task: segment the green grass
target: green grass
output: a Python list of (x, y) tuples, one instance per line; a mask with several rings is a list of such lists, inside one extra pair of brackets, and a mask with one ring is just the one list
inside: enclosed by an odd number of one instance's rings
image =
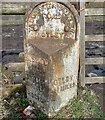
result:
[(105, 119), (105, 115), (101, 112), (103, 111), (100, 111), (98, 104), (98, 100), (97, 96), (94, 96), (90, 94), (90, 90), (89, 89), (85, 87), (83, 90), (86, 92), (84, 93), (83, 94), (82, 90), (81, 88), (78, 92), (80, 94), (76, 97), (75, 97), (69, 101), (68, 105), (63, 108), (63, 111), (62, 108), (54, 118), (62, 118), (63, 113), (65, 116), (65, 118), (85, 118), (83, 119), (88, 118), (92, 118)]
[[(21, 87), (23, 88), (16, 90), (19, 92), (17, 93), (21, 93), (20, 94), (18, 98), (16, 96), (14, 99), (13, 95), (10, 99), (7, 99), (9, 103), (11, 100), (14, 101), (13, 103), (8, 105), (9, 104), (5, 104), (4, 107), (4, 109), (8, 110), (9, 108), (10, 113), (11, 114), (9, 114), (3, 118), (1, 119), (3, 120), (8, 119), (8, 120), (12, 118), (17, 118), (21, 117), (23, 113), (22, 112), (26, 107), (27, 106), (29, 105), (28, 100), (26, 96), (26, 88), (25, 87)], [(15, 92), (16, 94), (16, 91)]]
[[(69, 119), (74, 118), (72, 119), (77, 118), (82, 119), (89, 118), (91, 119), (96, 118), (104, 120), (105, 119), (105, 115), (100, 110), (98, 104), (98, 96), (94, 95), (95, 96), (91, 95), (91, 91), (86, 87), (83, 88), (79, 89), (78, 92), (78, 96), (75, 97), (69, 101), (67, 105), (60, 110), (54, 117), (51, 118), (56, 119), (66, 118)], [(6, 119), (13, 118), (26, 117), (22, 112), (29, 104), (27, 99), (26, 96), (26, 89), (24, 88), (22, 92), (20, 94), (21, 97), (17, 98), (15, 98), (15, 104), (11, 105), (5, 105), (5, 109), (9, 109), (10, 110), (10, 114), (6, 117), (4, 118)], [(37, 109), (38, 110), (33, 111), (34, 115), (35, 113), (35, 118), (40, 118), (44, 119), (48, 117), (44, 114), (44, 113)], [(17, 110), (17, 111), (15, 110), (16, 108)]]

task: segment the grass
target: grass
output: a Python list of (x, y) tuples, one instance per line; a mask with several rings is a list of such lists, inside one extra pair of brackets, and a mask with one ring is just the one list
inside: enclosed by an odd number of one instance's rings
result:
[[(69, 118), (67, 119), (72, 118), (85, 118), (83, 119), (88, 118), (89, 118), (93, 119), (91, 118), (105, 119), (105, 115), (100, 111), (98, 103), (97, 97), (90, 94), (90, 90), (89, 89), (85, 87), (83, 90), (81, 89), (77, 92), (79, 93), (77, 97), (75, 97), (69, 101), (68, 105), (63, 108), (64, 109), (59, 111), (59, 113), (53, 118), (62, 118), (63, 116), (61, 115), (64, 115), (64, 119), (65, 118)], [(84, 93), (81, 91), (85, 91)]]
[[(25, 116), (23, 113), (24, 109), (29, 105), (28, 100), (26, 96), (26, 87), (24, 86), (20, 91), (18, 88), (18, 93), (20, 94), (19, 97), (13, 97), (13, 94), (12, 97), (9, 99), (5, 99), (11, 104), (6, 104), (5, 102), (3, 109), (5, 110), (9, 110), (10, 111), (9, 114), (3, 117), (2, 120), (6, 120), (4, 119), (8, 120), (13, 119), (14, 120), (16, 118), (21, 119), (19, 118), (24, 119), (26, 119), (30, 116)], [(37, 118), (45, 118), (46, 116), (44, 113), (39, 110), (35, 111), (33, 111), (33, 114), (35, 114)], [(10, 102), (13, 101), (12, 103)], [(15, 92), (16, 94), (16, 91)]]
[[(7, 119), (8, 120), (12, 118), (18, 118), (24, 115), (23, 114), (22, 112), (26, 107), (27, 106), (29, 105), (28, 100), (26, 96), (26, 92), (24, 91), (26, 91), (25, 87), (21, 87), (23, 88), (16, 90), (20, 93), (19, 97), (16, 97), (16, 98), (12, 96), (9, 100), (8, 98), (7, 101), (11, 104), (6, 104), (5, 102), (4, 107), (5, 110), (9, 110), (10, 112), (8, 115), (1, 119), (3, 120)], [(13, 101), (12, 103), (10, 102)], [(15, 92), (16, 94), (16, 91)]]
[[(100, 111), (98, 103), (98, 99), (96, 95), (91, 95), (91, 91), (86, 87), (82, 88), (78, 90), (78, 95), (69, 101), (67, 105), (64, 107), (53, 117), (51, 118), (55, 119), (68, 118), (66, 119), (77, 118), (82, 119), (89, 118), (91, 119), (96, 118), (104, 120), (105, 119), (105, 115)], [(16, 98), (14, 98), (14, 104), (10, 105), (5, 105), (5, 109), (9, 109), (10, 110), (10, 114), (8, 115), (4, 118), (2, 119), (18, 118), (22, 117), (20, 118), (24, 119), (22, 118), (27, 118), (27, 116), (25, 116), (22, 112), (29, 104), (27, 99), (26, 96), (26, 91), (25, 93), (26, 89), (24, 87), (23, 89), (20, 93), (20, 97)], [(35, 114), (35, 118), (39, 118), (43, 119), (47, 118), (45, 114), (39, 110), (38, 109), (34, 111), (33, 112), (34, 116)], [(9, 102), (11, 101), (10, 99)]]
[(55, 118), (59, 118), (63, 115), (61, 114), (65, 114), (65, 118), (85, 118), (83, 119), (88, 118), (96, 118), (105, 119), (105, 115), (103, 115), (99, 108), (98, 104), (97, 97), (90, 94), (90, 90), (89, 89), (85, 87), (83, 90), (86, 92), (84, 93), (83, 94), (82, 90), (77, 91), (79, 92), (79, 95), (70, 100), (67, 106), (63, 108), (65, 110), (61, 111), (63, 110), (59, 111), (59, 112), (55, 117)]

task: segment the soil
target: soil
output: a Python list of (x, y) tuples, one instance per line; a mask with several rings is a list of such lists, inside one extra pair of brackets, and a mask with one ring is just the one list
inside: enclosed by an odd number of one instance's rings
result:
[[(2, 59), (0, 59), (3, 64), (6, 64), (12, 62), (20, 62), (19, 58), (18, 56), (20, 52), (24, 51), (23, 42), (24, 42), (23, 33), (23, 26), (22, 24), (20, 25), (8, 25), (2, 26), (2, 55)], [(86, 57), (105, 57), (105, 42), (86, 42)], [(101, 34), (105, 34), (105, 31), (104, 26), (105, 22), (86, 22), (85, 33), (87, 35), (92, 35), (92, 34), (96, 35)], [(105, 105), (103, 101), (105, 101), (105, 91), (104, 93), (105, 84), (94, 84), (90, 86), (88, 84), (88, 87), (95, 91), (99, 96), (100, 99), (99, 99), (101, 107), (102, 108), (104, 113), (105, 113)], [(100, 74), (105, 76), (105, 64), (100, 66), (98, 65), (86, 66), (86, 73), (88, 73), (92, 71), (93, 70), (103, 70), (103, 71), (99, 73), (95, 72), (100, 76)], [(1, 56), (1, 51), (0, 54)]]

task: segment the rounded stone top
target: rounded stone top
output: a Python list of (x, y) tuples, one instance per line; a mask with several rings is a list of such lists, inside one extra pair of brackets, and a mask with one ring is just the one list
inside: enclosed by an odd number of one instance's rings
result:
[(26, 14), (25, 25), (25, 35), (26, 39), (40, 38), (47, 39), (45, 38), (58, 39), (66, 39), (70, 38), (76, 40), (78, 28), (78, 14), (76, 10), (70, 3), (52, 2), (43, 2), (39, 3), (35, 3), (35, 5), (32, 5), (31, 9), (28, 10)]

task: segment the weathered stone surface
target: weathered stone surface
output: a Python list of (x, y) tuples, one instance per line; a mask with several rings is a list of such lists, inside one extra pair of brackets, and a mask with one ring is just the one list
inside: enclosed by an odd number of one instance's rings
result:
[(79, 55), (79, 40), (78, 36), (79, 34), (78, 15), (77, 13), (71, 4), (66, 3), (65, 2), (66, 6), (60, 3), (52, 2), (48, 2), (38, 5), (38, 3), (37, 3), (31, 7), (31, 10), (27, 12), (26, 16), (25, 29), (25, 42), (24, 46), (25, 50), (25, 70), (27, 74), (26, 89), (27, 87), (27, 96), (29, 100), (29, 103), (36, 106), (42, 110), (43, 112), (49, 116), (53, 116), (55, 112), (60, 111), (61, 107), (65, 106), (70, 99), (77, 95), (77, 77), (78, 73)]
[(23, 62), (24, 62), (24, 52), (21, 52), (19, 55), (20, 60)]
[(8, 69), (9, 69), (14, 72), (17, 71), (21, 72), (25, 71), (25, 63), (23, 62), (19, 63), (9, 63), (4, 66)]

